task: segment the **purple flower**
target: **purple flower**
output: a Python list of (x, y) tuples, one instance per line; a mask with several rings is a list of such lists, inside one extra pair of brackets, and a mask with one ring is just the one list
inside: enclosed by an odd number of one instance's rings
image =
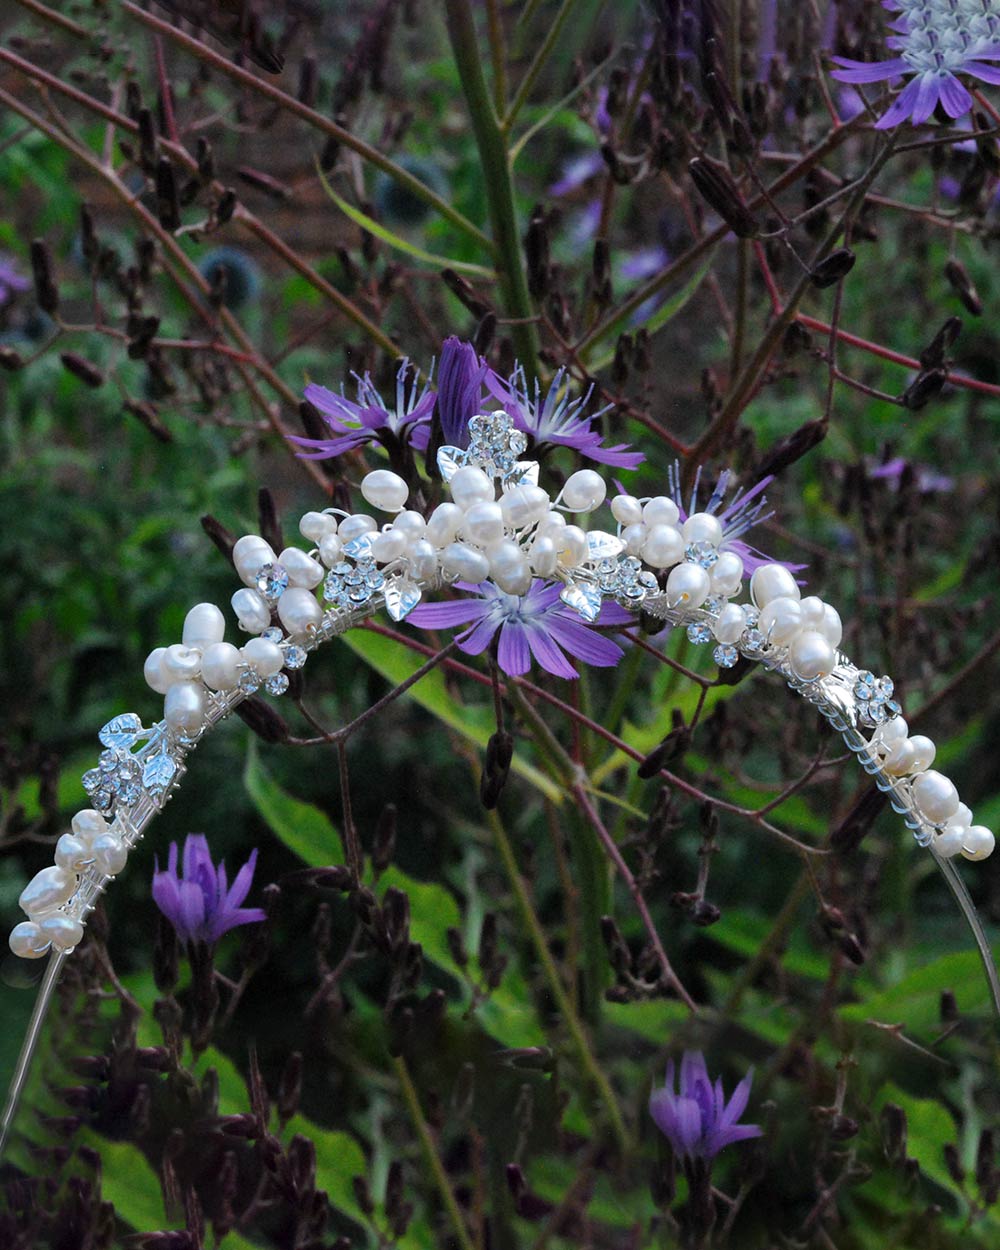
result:
[[(477, 587), (458, 582), (455, 587), (480, 597), (450, 602), (418, 605), (408, 616), (408, 621), (430, 630), (470, 624), (470, 628), (455, 638), (460, 649), (470, 655), (480, 655), (498, 633), (497, 664), (507, 675), (518, 676), (528, 671), (533, 657), (545, 671), (562, 678), (576, 678), (579, 674), (566, 658), (564, 652), (594, 667), (616, 666), (623, 653), (620, 647), (582, 622), (578, 613), (560, 601), (561, 585), (536, 579), (524, 596), (508, 595), (487, 581)], [(632, 623), (632, 616), (617, 604), (604, 602), (596, 623), (602, 625), (626, 625)]]
[(911, 80), (875, 124), (878, 129), (893, 128), (909, 118), (915, 126), (926, 121), (939, 103), (950, 118), (959, 118), (971, 110), (974, 99), (956, 75), (966, 74), (991, 84), (1000, 84), (1000, 67), (981, 63), (1000, 58), (1000, 0), (882, 0), (886, 9), (903, 14), (889, 24), (896, 33), (885, 40), (888, 46), (901, 54), (884, 62), (866, 63), (839, 57), (832, 58), (840, 67), (831, 76), (848, 83), (871, 83), (912, 75)]
[(470, 418), (480, 413), (484, 381), (491, 369), (470, 344), (450, 335), (443, 344), (438, 378), (437, 408), (445, 444), (460, 447), (468, 446), (467, 426)]
[(713, 1086), (708, 1076), (702, 1052), (686, 1051), (681, 1062), (679, 1092), (675, 1093), (675, 1071), (673, 1059), (668, 1062), (664, 1087), (652, 1091), (649, 1102), (650, 1114), (680, 1160), (710, 1161), (730, 1143), (763, 1135), (758, 1125), (741, 1125), (737, 1122), (747, 1106), (753, 1075), (752, 1069), (737, 1086), (727, 1105), (720, 1077)]
[(954, 478), (939, 473), (930, 467), (918, 464), (911, 464), (902, 457), (896, 457), (869, 470), (868, 476), (873, 479), (887, 479), (897, 490), (903, 474), (909, 465), (912, 471), (917, 489), (923, 494), (938, 491), (948, 492), (954, 488)]
[[(557, 371), (543, 399), (537, 379), (530, 390), (522, 366), (518, 367), (506, 382), (491, 370), (486, 379), (486, 386), (512, 418), (516, 427), (533, 437), (536, 447), (546, 444), (567, 447), (594, 461), (632, 470), (646, 459), (642, 453), (629, 451), (626, 444), (605, 447), (600, 433), (591, 429), (592, 418), (579, 415), (589, 400), (593, 388), (573, 401), (569, 397), (566, 368)], [(595, 414), (595, 418), (608, 410), (609, 406)]]
[(5, 303), (14, 294), (27, 290), (31, 286), (30, 282), (19, 273), (15, 261), (0, 253), (0, 304)]
[(161, 872), (157, 861), (152, 887), (153, 900), (173, 926), (179, 939), (186, 943), (206, 942), (211, 945), (232, 928), (266, 919), (266, 913), (259, 908), (245, 908), (241, 906), (251, 887), (257, 856), (256, 848), (237, 874), (232, 886), (228, 887), (226, 870), (223, 862), (216, 868), (212, 860), (207, 839), (203, 835), (191, 834), (185, 840), (183, 856), (183, 878), (177, 874), (178, 849), (176, 842), (170, 845), (167, 870)]
[(302, 458), (319, 459), (338, 456), (373, 441), (385, 443), (410, 443), (419, 451), (427, 448), (435, 396), (428, 386), (418, 387), (408, 359), (403, 358), (397, 373), (395, 407), (390, 407), (381, 396), (367, 372), (362, 379), (354, 375), (357, 385), (357, 402), (351, 401), (313, 382), (305, 388), (304, 397), (318, 409), (336, 437), (329, 439), (316, 439), (289, 435), (291, 441), (314, 450), (300, 453)]

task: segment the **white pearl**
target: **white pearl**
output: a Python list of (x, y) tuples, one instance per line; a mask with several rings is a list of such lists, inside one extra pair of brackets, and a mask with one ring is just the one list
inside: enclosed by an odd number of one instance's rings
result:
[(679, 509), (673, 500), (665, 496), (657, 496), (648, 500), (643, 508), (642, 520), (649, 527), (659, 524), (676, 525), (679, 520)]
[(271, 622), (271, 614), (268, 605), (256, 591), (248, 588), (244, 588), (234, 593), (230, 602), (242, 629), (251, 633), (258, 633), (269, 627)]
[(588, 553), (588, 546), (585, 532), (581, 528), (574, 525), (567, 525), (556, 539), (556, 545), (559, 552), (559, 564), (566, 568), (571, 568), (575, 567), (584, 561)]
[(836, 660), (835, 650), (821, 634), (813, 630), (806, 630), (797, 634), (789, 646), (788, 661), (793, 672), (801, 681), (811, 681), (826, 676), (834, 667)]
[(891, 751), (886, 755), (883, 761), (883, 767), (888, 774), (895, 776), (904, 776), (914, 771), (914, 752), (912, 744), (908, 738), (895, 745)]
[(902, 716), (897, 715), (881, 725), (874, 736), (876, 741), (881, 744), (883, 750), (890, 749), (908, 737), (908, 724)]
[(311, 511), (303, 515), (299, 524), (299, 532), (303, 537), (312, 542), (318, 544), (329, 534), (335, 533), (337, 528), (337, 522), (335, 517), (327, 513)]
[(419, 581), (424, 582), (434, 581), (439, 570), (439, 555), (433, 544), (426, 539), (420, 538), (409, 548), (409, 559), (410, 575)]
[(393, 531), (401, 533), (408, 541), (423, 537), (426, 531), (427, 525), (426, 521), (422, 514), (414, 510), (402, 510), (395, 518), (392, 524)]
[(967, 826), (961, 825), (949, 825), (943, 832), (936, 836), (932, 844), (935, 851), (943, 858), (951, 858), (961, 853), (963, 848), (963, 842), (969, 831)]
[(480, 502), (492, 502), (495, 498), (495, 491), (493, 483), (483, 470), (475, 466), (464, 466), (456, 471), (448, 484), (454, 502), (464, 510)]
[(263, 564), (276, 562), (276, 557), (270, 545), (259, 535), (246, 535), (239, 539), (234, 546), (232, 556), (233, 562), (240, 577), (249, 587), (255, 583), (256, 573)]
[(527, 560), (516, 543), (511, 540), (504, 540), (491, 549), (489, 554), (490, 562), (490, 576), (499, 588), (507, 594), (524, 595), (531, 586), (532, 576), (530, 567)]
[(84, 931), (83, 924), (76, 918), (63, 914), (58, 914), (42, 920), (39, 925), (40, 934), (42, 938), (48, 940), (55, 949), (61, 951), (70, 951), (82, 940)]
[(190, 609), (185, 618), (182, 635), (182, 644), (187, 647), (203, 647), (222, 640), (225, 633), (225, 619), (221, 610), (213, 603), (205, 602), (196, 605)]
[(957, 790), (952, 781), (941, 773), (933, 770), (929, 770), (915, 775), (911, 784), (913, 798), (920, 811), (930, 823), (942, 824), (957, 812), (960, 802)]
[(397, 512), (404, 507), (409, 494), (409, 489), (404, 479), (390, 470), (378, 469), (368, 473), (361, 482), (361, 492), (366, 501), (381, 511), (390, 512)]
[(643, 523), (635, 523), (627, 526), (622, 530), (619, 536), (621, 540), (625, 545), (625, 554), (635, 557), (640, 557), (650, 529)]
[(717, 547), (722, 543), (723, 535), (722, 525), (714, 515), (707, 513), (695, 513), (684, 521), (681, 532), (686, 543), (707, 542)]
[(404, 533), (392, 529), (380, 532), (373, 541), (372, 548), (372, 555), (378, 563), (385, 564), (402, 557), (407, 548), (407, 537)]
[(809, 596), (799, 600), (802, 627), (819, 631), (824, 618), (824, 604), (822, 599), (817, 596)]
[(124, 869), (128, 856), (128, 847), (114, 834), (107, 832), (95, 839), (93, 848), (96, 866), (103, 875), (110, 876), (115, 876)]
[(840, 615), (833, 606), (824, 602), (823, 609), (823, 618), (818, 629), (834, 648), (839, 647), (843, 634), (843, 627)]
[(167, 649), (163, 647), (157, 647), (146, 658), (143, 671), (145, 680), (152, 690), (160, 694), (165, 694), (170, 682), (166, 680), (161, 667), (162, 661)]
[(960, 802), (956, 813), (946, 821), (948, 827), (959, 826), (968, 827), (972, 825), (974, 820), (972, 810), (965, 804)]
[(343, 543), (338, 533), (329, 533), (320, 540), (319, 549), (320, 560), (327, 568), (331, 568), (341, 561)]
[(742, 606), (732, 603), (724, 605), (712, 627), (713, 633), (718, 642), (725, 644), (737, 643), (746, 628), (746, 620), (745, 611)]
[(729, 596), (734, 594), (741, 588), (744, 571), (744, 563), (739, 555), (731, 551), (721, 551), (715, 564), (710, 571), (710, 579), (713, 593)]
[(167, 648), (161, 663), (161, 672), (165, 680), (172, 684), (178, 681), (194, 681), (200, 676), (202, 658), (200, 650), (188, 647), (182, 644), (173, 644)]
[(44, 914), (67, 902), (77, 888), (77, 880), (75, 875), (58, 866), (49, 866), (39, 871), (22, 891), (19, 897), (19, 904), (23, 911), (31, 918)]
[(341, 520), (338, 530), (338, 534), (342, 544), (346, 544), (363, 535), (377, 530), (378, 526), (374, 518), (365, 514), (353, 514)]
[(550, 511), (537, 523), (536, 536), (546, 536), (552, 538), (558, 546), (560, 538), (568, 523), (564, 515), (555, 511)]
[(241, 648), (241, 654), (245, 663), (253, 667), (261, 677), (270, 677), (281, 671), (284, 661), (283, 652), (278, 644), (263, 638), (253, 638)]
[(455, 539), (463, 516), (462, 509), (452, 502), (446, 502), (438, 505), (427, 522), (425, 534), (428, 541), (433, 543), (435, 547), (442, 548)]
[(554, 541), (545, 535), (535, 539), (532, 545), (529, 556), (531, 567), (536, 575), (543, 578), (549, 578), (554, 574), (558, 565), (558, 554)]
[(239, 649), (231, 643), (219, 642), (207, 648), (202, 656), (202, 680), (213, 691), (231, 690), (237, 686), (239, 678), (239, 668), (241, 657)]
[(653, 568), (662, 569), (675, 565), (683, 559), (684, 551), (684, 543), (680, 533), (676, 528), (661, 523), (648, 528), (641, 550), (641, 558)]
[(758, 608), (763, 607), (775, 598), (785, 597), (797, 600), (801, 598), (801, 592), (792, 575), (784, 566), (774, 563), (760, 566), (753, 572), (750, 585), (751, 597)]
[(311, 628), (318, 628), (322, 622), (323, 611), (314, 594), (305, 588), (289, 587), (283, 594), (278, 602), (278, 615), (282, 624), (290, 634), (304, 634), (310, 632)]
[(190, 735), (198, 732), (204, 724), (206, 713), (206, 694), (204, 686), (199, 682), (183, 681), (172, 684), (166, 693), (164, 707), (164, 717), (169, 727), (175, 731)]
[(502, 539), (504, 534), (504, 523), (503, 514), (499, 504), (489, 501), (482, 501), (471, 505), (465, 513), (462, 529), (465, 540), (481, 548), (485, 548)]
[(995, 847), (995, 838), (990, 829), (984, 826), (971, 826), (967, 831), (962, 841), (962, 854), (967, 860), (978, 861), (987, 858), (993, 851)]
[(442, 566), (446, 572), (464, 582), (477, 584), (485, 580), (489, 573), (489, 561), (485, 554), (463, 543), (453, 542), (446, 547), (441, 557)]
[(667, 602), (672, 606), (682, 605), (692, 608), (698, 608), (710, 594), (710, 580), (707, 571), (699, 565), (688, 563), (683, 563), (675, 566), (668, 575), (666, 586)]
[(548, 493), (543, 489), (529, 483), (523, 483), (504, 493), (499, 502), (505, 523), (510, 529), (518, 530), (536, 523), (548, 513), (551, 501)]
[[(922, 772), (930, 768), (933, 763), (936, 753), (936, 748), (934, 743), (930, 738), (923, 735), (916, 735), (909, 739), (914, 752), (913, 771)], [(967, 824), (971, 821), (972, 814), (969, 810), (969, 819), (963, 822)]]
[(610, 509), (616, 521), (623, 527), (641, 523), (643, 519), (643, 509), (638, 499), (633, 496), (618, 494), (611, 500)]
[(42, 935), (39, 925), (32, 921), (23, 921), (16, 925), (12, 930), (9, 936), (9, 946), (13, 954), (22, 958), (38, 958), (42, 956), (49, 950), (50, 941)]
[(71, 833), (65, 833), (60, 836), (55, 847), (54, 858), (56, 866), (67, 872), (77, 873), (82, 871), (86, 861), (92, 858), (90, 842), (83, 839)]
[(573, 473), (567, 480), (561, 493), (562, 503), (573, 512), (589, 512), (599, 507), (606, 498), (607, 488), (604, 479), (595, 471), (588, 469), (582, 469)]
[(93, 809), (83, 809), (73, 816), (71, 822), (71, 828), (73, 832), (86, 841), (105, 831), (108, 827), (107, 821), (100, 813)]
[(279, 562), (288, 575), (289, 585), (311, 589), (315, 588), (324, 577), (324, 568), (320, 563), (299, 548), (287, 547), (279, 554)]
[(771, 600), (767, 605), (760, 610), (758, 628), (770, 642), (778, 646), (784, 646), (791, 642), (801, 627), (801, 610), (797, 599), (782, 596)]

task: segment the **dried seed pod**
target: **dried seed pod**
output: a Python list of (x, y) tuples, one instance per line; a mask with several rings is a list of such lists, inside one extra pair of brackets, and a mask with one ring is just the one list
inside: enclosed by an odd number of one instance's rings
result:
[(497, 730), (488, 741), (480, 785), (480, 799), (486, 810), (492, 810), (496, 807), (508, 777), (513, 755), (514, 743), (513, 735), (504, 730)]
[(637, 766), (637, 775), (643, 779), (650, 779), (670, 763), (681, 758), (690, 746), (691, 734), (689, 729), (683, 725), (673, 729)]
[(848, 248), (842, 247), (830, 253), (815, 265), (810, 272), (810, 281), (815, 288), (824, 289), (832, 286), (843, 279), (853, 268), (856, 262), (856, 254)]
[(102, 370), (76, 353), (66, 352), (60, 354), (60, 360), (65, 368), (91, 388), (96, 389), (103, 385), (105, 376)]
[(770, 475), (776, 475), (805, 455), (822, 441), (828, 433), (828, 423), (820, 418), (804, 424), (790, 434), (779, 440), (769, 451), (765, 452), (755, 468), (754, 475), (758, 480)]
[(468, 281), (451, 268), (446, 268), (441, 271), (442, 280), (454, 296), (471, 312), (478, 318), (482, 318), (492, 311), (490, 304)]
[(920, 353), (920, 362), (924, 369), (928, 370), (943, 367), (948, 352), (955, 342), (963, 327), (960, 317), (954, 316), (949, 318), (944, 322), (931, 341)]
[(156, 167), (156, 203), (159, 222), (164, 229), (171, 232), (176, 231), (181, 226), (182, 222), (176, 177), (172, 163), (165, 157), (160, 157)]
[(983, 307), (982, 301), (964, 266), (958, 260), (952, 259), (946, 263), (944, 271), (946, 278), (966, 309), (974, 316), (982, 315)]
[(225, 224), (233, 217), (238, 201), (235, 191), (230, 188), (225, 188), (214, 210), (214, 217), (216, 225), (220, 226)]
[(698, 157), (689, 162), (688, 169), (697, 191), (726, 223), (738, 238), (757, 238), (761, 232), (759, 222), (747, 205), (729, 172), (723, 165), (707, 157)]
[(32, 240), (30, 251), (36, 300), (41, 310), (53, 316), (57, 312), (59, 304), (59, 293), (54, 279), (51, 255), (47, 244), (41, 239)]
[(900, 402), (909, 410), (916, 411), (923, 408), (940, 394), (947, 380), (947, 371), (943, 368), (935, 368), (921, 372), (899, 397)]

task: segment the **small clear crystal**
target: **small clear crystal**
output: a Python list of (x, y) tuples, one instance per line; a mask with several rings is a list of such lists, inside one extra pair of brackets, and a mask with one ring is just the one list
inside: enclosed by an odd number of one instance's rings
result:
[(121, 758), (118, 751), (111, 749), (106, 749), (99, 755), (99, 766), (102, 771), (106, 772), (110, 772), (116, 769)]
[(719, 595), (713, 595), (708, 597), (702, 605), (702, 609), (706, 612), (712, 615), (718, 615), (727, 601)]
[(737, 662), (739, 658), (739, 653), (736, 647), (731, 644), (718, 644), (713, 651), (713, 658), (718, 666), (725, 668), (733, 667)]
[(325, 600), (332, 602), (337, 600), (343, 588), (343, 583), (341, 577), (335, 569), (326, 575), (323, 585), (323, 595)]
[(255, 670), (248, 668), (243, 671), (240, 675), (238, 684), (240, 690), (246, 694), (253, 694), (258, 690), (261, 684), (259, 676)]
[(759, 623), (759, 618), (760, 614), (758, 609), (750, 605), (745, 605), (744, 610), (745, 619), (748, 629), (756, 629)]
[(270, 694), (274, 696), (279, 696), (285, 693), (289, 686), (289, 677), (284, 673), (278, 673), (267, 678), (264, 682), (264, 689)]
[(114, 792), (110, 789), (105, 787), (101, 787), (91, 792), (90, 797), (95, 809), (102, 812), (109, 812), (113, 809), (115, 802), (115, 797)]
[(696, 622), (691, 624), (687, 628), (687, 638), (692, 644), (700, 645), (710, 641), (712, 636), (709, 626), (703, 622)]
[(277, 643), (281, 643), (284, 638), (283, 630), (275, 626), (271, 626), (262, 633), (261, 637), (267, 641)]
[(285, 650), (285, 667), (290, 670), (297, 670), (302, 668), (306, 662), (307, 656), (306, 650), (297, 644), (289, 645)]
[(756, 652), (762, 651), (766, 645), (766, 639), (763, 633), (755, 627), (750, 627), (743, 634), (741, 640), (743, 646), (746, 650)]
[(142, 794), (142, 787), (138, 780), (122, 783), (116, 788), (117, 798), (120, 803), (127, 807), (132, 807), (138, 802)]
[(99, 769), (91, 769), (84, 773), (82, 777), (82, 783), (84, 790), (91, 794), (95, 793), (105, 785), (106, 779), (104, 773)]
[(715, 545), (707, 541), (698, 541), (688, 545), (685, 551), (685, 560), (696, 564), (707, 570), (711, 568), (717, 563), (719, 554)]
[(279, 599), (288, 585), (288, 575), (285, 569), (278, 563), (267, 562), (260, 567), (255, 576), (256, 589), (267, 602), (274, 603)]

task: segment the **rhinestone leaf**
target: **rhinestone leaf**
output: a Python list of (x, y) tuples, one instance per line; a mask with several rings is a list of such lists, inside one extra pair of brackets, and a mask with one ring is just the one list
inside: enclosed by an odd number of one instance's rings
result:
[(156, 794), (161, 793), (169, 787), (177, 772), (177, 765), (171, 757), (165, 754), (161, 754), (153, 757), (147, 761), (143, 770), (143, 784), (150, 793)]
[(387, 611), (392, 619), (397, 622), (402, 621), (417, 605), (421, 601), (422, 593), (419, 586), (405, 578), (395, 578), (386, 582), (384, 589), (384, 599)]
[(463, 467), (468, 463), (467, 453), (461, 449), (447, 444), (438, 449), (437, 456), (437, 463), (442, 479), (446, 482), (450, 481), (459, 468)]
[(570, 583), (560, 592), (560, 600), (576, 611), (586, 621), (591, 623), (595, 621), (600, 613), (602, 598), (599, 590), (592, 586), (576, 583)]
[(592, 561), (611, 559), (619, 555), (624, 549), (624, 544), (619, 538), (606, 532), (598, 531), (587, 532), (588, 559)]
[(126, 713), (113, 718), (102, 727), (98, 735), (100, 742), (106, 747), (114, 749), (128, 749), (133, 745), (143, 728), (140, 717), (133, 713)]
[(353, 559), (358, 560), (372, 557), (373, 534), (365, 533), (345, 544), (342, 552)]
[(515, 464), (510, 477), (511, 485), (519, 485), (523, 484), (538, 485), (540, 467), (537, 461), (520, 461)]

